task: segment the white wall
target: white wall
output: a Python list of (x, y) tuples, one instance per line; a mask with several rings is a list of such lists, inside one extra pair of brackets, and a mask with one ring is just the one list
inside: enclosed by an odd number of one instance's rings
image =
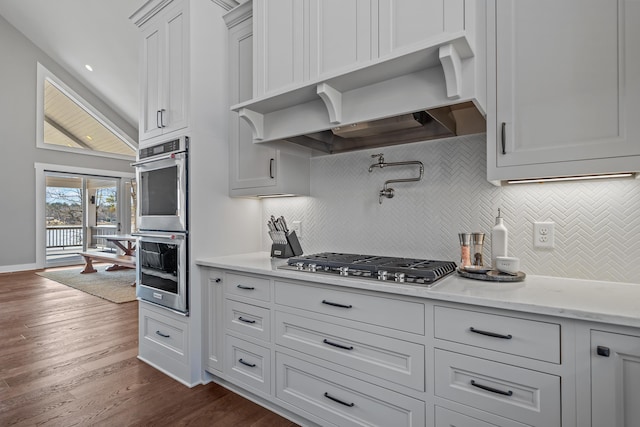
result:
[[(335, 251), (400, 256), (459, 261), (459, 247), (457, 233), (479, 231), (489, 234), (494, 224), (498, 206), (502, 208), (505, 223), (510, 233), (509, 241), (510, 255), (521, 258), (521, 271), (532, 274), (640, 283), (640, 180), (613, 180), (514, 185), (496, 188), (486, 181), (485, 135), (471, 136), (318, 157), (311, 159), (311, 197), (263, 200), (263, 224), (272, 215), (284, 215), (290, 223), (294, 220), (303, 220), (302, 248), (308, 254), (324, 251)], [(374, 162), (369, 155), (384, 152), (386, 162), (420, 160), (425, 164), (425, 179), (418, 183), (392, 184), (396, 191), (395, 198), (378, 203), (377, 193), (387, 179), (416, 175), (415, 168), (389, 168), (368, 172), (368, 166)], [(533, 249), (532, 223), (541, 220), (556, 222), (555, 250)], [(485, 259), (490, 258), (490, 239), (486, 238)], [(263, 241), (263, 251), (270, 247), (267, 236)]]
[(0, 68), (0, 216), (1, 237), (3, 243), (0, 247), (0, 272), (32, 267), (36, 260), (35, 235), (35, 175), (34, 162), (131, 172), (130, 162), (36, 148), (36, 69), (38, 61), (64, 81), (80, 95), (91, 103), (132, 138), (137, 141), (137, 131), (67, 73), (5, 20), (0, 16), (0, 55), (3, 59)]
[(198, 36), (191, 39), (191, 68), (196, 71), (191, 75), (191, 107), (190, 125), (193, 130), (190, 152), (190, 203), (191, 215), (190, 220), (191, 264), (192, 283), (199, 282), (199, 271), (194, 262), (199, 258), (256, 251), (260, 249), (261, 239), (261, 229), (259, 223), (261, 216), (261, 206), (258, 200), (229, 198), (229, 180), (228, 117), (230, 113), (228, 98), (228, 64), (225, 59), (227, 55), (227, 29), (222, 17), (226, 10), (212, 2), (202, 2), (191, 14), (192, 23), (198, 30)]

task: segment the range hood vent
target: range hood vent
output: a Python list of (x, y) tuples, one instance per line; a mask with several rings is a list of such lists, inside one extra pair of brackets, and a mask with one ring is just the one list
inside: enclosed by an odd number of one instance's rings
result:
[(363, 62), (360, 66), (341, 73), (326, 75), (255, 97), (231, 107), (251, 127), (254, 142), (286, 147), (282, 140), (326, 153), (336, 153), (486, 132), (485, 110), (486, 106), (486, 77), (485, 48), (482, 37), (474, 37), (476, 26), (485, 21), (480, 20), (462, 31), (449, 33), (413, 45), (411, 50), (401, 49), (375, 61)]
[(486, 120), (471, 101), (458, 104), (421, 111), (394, 117), (336, 127), (328, 130), (283, 139), (290, 142), (330, 154), (386, 146), (465, 135), (481, 133), (486, 131)]

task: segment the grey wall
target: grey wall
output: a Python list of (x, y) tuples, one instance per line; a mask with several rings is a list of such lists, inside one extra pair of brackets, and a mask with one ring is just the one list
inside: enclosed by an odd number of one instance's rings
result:
[[(502, 208), (505, 223), (509, 231), (509, 253), (521, 259), (521, 270), (532, 274), (640, 283), (640, 179), (628, 179), (516, 185), (496, 187), (486, 181), (486, 139), (484, 134), (313, 158), (311, 162), (311, 197), (263, 200), (263, 224), (272, 215), (285, 215), (288, 221), (303, 220), (302, 246), (306, 253), (336, 251), (460, 261), (457, 233), (478, 231), (490, 233), (498, 207)], [(367, 170), (372, 161), (370, 154), (384, 152), (386, 162), (420, 160), (425, 164), (425, 179), (419, 183), (393, 184), (397, 195), (378, 204), (377, 193), (386, 179), (415, 176), (417, 170), (409, 168), (375, 169), (371, 174)], [(543, 250), (533, 247), (532, 222), (548, 220), (556, 222), (555, 250)], [(486, 238), (485, 259), (490, 258), (490, 237)], [(270, 248), (266, 237), (263, 241), (263, 250)]]
[(34, 162), (119, 171), (134, 172), (127, 161), (110, 159), (36, 148), (36, 82), (37, 62), (41, 63), (99, 110), (137, 142), (137, 131), (102, 102), (0, 16), (0, 56), (2, 60), (0, 67), (0, 221), (2, 243), (0, 247), (0, 271), (9, 271), (32, 265), (36, 259), (35, 236), (35, 177)]

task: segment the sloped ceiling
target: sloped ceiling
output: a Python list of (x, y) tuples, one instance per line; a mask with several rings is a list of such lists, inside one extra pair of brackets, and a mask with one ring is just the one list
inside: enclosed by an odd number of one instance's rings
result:
[[(139, 104), (138, 47), (138, 30), (133, 23), (128, 20), (129, 16), (143, 4), (145, 0), (0, 0), (0, 13), (4, 18), (53, 59), (103, 100), (133, 126), (138, 127)], [(90, 64), (94, 71), (90, 72), (85, 68), (85, 64)]]

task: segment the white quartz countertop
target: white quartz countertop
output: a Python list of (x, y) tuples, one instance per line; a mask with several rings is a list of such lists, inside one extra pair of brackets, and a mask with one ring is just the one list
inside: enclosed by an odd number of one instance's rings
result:
[(635, 327), (640, 327), (640, 284), (633, 284), (540, 276), (527, 276), (523, 282), (489, 282), (464, 278), (454, 274), (440, 280), (430, 288), (424, 286), (391, 282), (382, 282), (323, 274), (313, 274), (276, 268), (286, 264), (286, 259), (272, 259), (267, 251), (229, 256), (197, 259), (196, 264), (203, 266), (271, 276), (278, 278), (299, 280), (358, 289), (368, 290), (490, 307), (506, 309)]

